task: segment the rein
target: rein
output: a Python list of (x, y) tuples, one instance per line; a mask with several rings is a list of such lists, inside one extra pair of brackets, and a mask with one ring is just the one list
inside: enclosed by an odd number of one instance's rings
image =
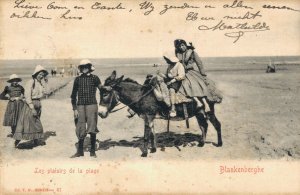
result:
[(151, 93), (154, 89), (156, 87), (152, 87), (151, 89), (141, 96), (138, 100), (133, 102), (128, 105), (126, 105), (122, 107), (115, 110), (109, 111), (109, 113), (113, 113), (123, 109), (128, 106), (128, 107), (134, 104), (139, 102), (140, 101), (145, 97)]

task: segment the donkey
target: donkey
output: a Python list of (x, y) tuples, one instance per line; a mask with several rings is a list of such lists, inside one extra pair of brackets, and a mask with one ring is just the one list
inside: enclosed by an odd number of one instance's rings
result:
[[(99, 116), (102, 118), (106, 118), (110, 112), (111, 113), (120, 100), (120, 102), (126, 105), (136, 113), (144, 120), (144, 144), (142, 148), (142, 157), (147, 157), (148, 153), (148, 143), (150, 138), (151, 143), (151, 147), (150, 152), (155, 154), (156, 150), (156, 138), (154, 128), (154, 120), (157, 115), (158, 114), (162, 119), (167, 120), (169, 119), (168, 112), (169, 114), (169, 108), (164, 104), (158, 101), (155, 96), (153, 90), (145, 90), (144, 86), (129, 78), (123, 79), (124, 75), (119, 78), (116, 78), (116, 71), (113, 71), (111, 75), (105, 80), (104, 87), (100, 91), (100, 97)], [(196, 116), (198, 124), (202, 132), (202, 137), (199, 141), (199, 145), (200, 147), (204, 146), (207, 132), (208, 125), (207, 120), (203, 114), (196, 106), (196, 102), (187, 103), (187, 109), (188, 117), (190, 118)], [(214, 111), (214, 103), (209, 103), (210, 108), (211, 112), (208, 113), (210, 122), (212, 123), (217, 132), (218, 143), (213, 145), (218, 147), (222, 146), (221, 124), (216, 117)], [(183, 106), (179, 104), (176, 106), (177, 116), (176, 120), (185, 120)]]

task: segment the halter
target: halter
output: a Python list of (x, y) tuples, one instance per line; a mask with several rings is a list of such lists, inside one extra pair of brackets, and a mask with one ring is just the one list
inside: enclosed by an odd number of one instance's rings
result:
[[(113, 96), (117, 97), (116, 98), (117, 103), (118, 102), (116, 105), (116, 106), (120, 104), (119, 101), (118, 96), (117, 96), (115, 91), (113, 89), (112, 92), (111, 98), (109, 103), (108, 106), (110, 109), (113, 99), (112, 95)], [(108, 112), (111, 113), (111, 111)]]
[[(156, 87), (152, 87), (151, 89), (144, 94), (136, 101), (134, 101), (128, 105), (126, 105), (120, 108), (113, 110), (109, 111), (109, 113), (113, 113), (123, 109), (128, 106), (128, 107), (134, 104), (139, 102), (140, 101), (145, 97), (151, 93), (154, 89)], [(110, 107), (112, 102), (112, 97), (109, 105)], [(114, 89), (113, 91), (114, 95), (118, 97), (115, 93)], [(118, 104), (116, 106), (120, 104), (118, 102)]]

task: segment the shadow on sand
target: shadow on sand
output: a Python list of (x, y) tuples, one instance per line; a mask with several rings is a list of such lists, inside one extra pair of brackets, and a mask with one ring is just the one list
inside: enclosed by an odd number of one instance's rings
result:
[[(164, 132), (162, 133), (158, 133), (156, 134), (157, 140), (157, 148), (160, 148), (162, 152), (163, 151), (164, 151), (166, 147), (175, 147), (180, 151), (181, 151), (180, 147), (186, 147), (186, 146), (190, 147), (201, 146), (197, 143), (203, 138), (198, 134), (187, 133), (183, 134), (177, 134), (173, 132)], [(99, 147), (98, 145), (98, 150), (107, 150), (112, 147), (118, 146), (119, 147), (129, 147), (138, 148), (142, 149), (144, 141), (144, 137), (132, 137), (136, 139), (131, 141), (124, 140), (116, 141), (112, 141), (111, 139), (102, 141), (97, 140)], [(211, 144), (215, 145), (217, 143), (209, 142), (204, 142), (207, 144)]]
[(52, 131), (48, 131), (44, 133), (44, 137), (42, 139), (38, 140), (38, 145), (35, 145), (33, 140), (26, 141), (19, 144), (17, 148), (20, 149), (33, 149), (35, 147), (41, 146), (45, 145), (46, 140), (50, 137), (52, 136), (56, 136), (56, 132)]

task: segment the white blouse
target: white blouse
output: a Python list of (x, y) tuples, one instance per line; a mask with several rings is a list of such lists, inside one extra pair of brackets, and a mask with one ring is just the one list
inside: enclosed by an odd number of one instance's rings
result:
[(48, 87), (46, 82), (39, 82), (39, 81), (35, 79), (31, 79), (26, 83), (25, 88), (25, 99), (27, 103), (30, 107), (31, 108), (33, 108), (32, 100), (34, 99), (38, 99), (42, 98), (45, 94), (48, 94)]
[(170, 69), (170, 65), (169, 64), (168, 73), (166, 74), (171, 74), (170, 76), (174, 78), (178, 81), (186, 79), (185, 78), (185, 69), (182, 63), (178, 62)]

